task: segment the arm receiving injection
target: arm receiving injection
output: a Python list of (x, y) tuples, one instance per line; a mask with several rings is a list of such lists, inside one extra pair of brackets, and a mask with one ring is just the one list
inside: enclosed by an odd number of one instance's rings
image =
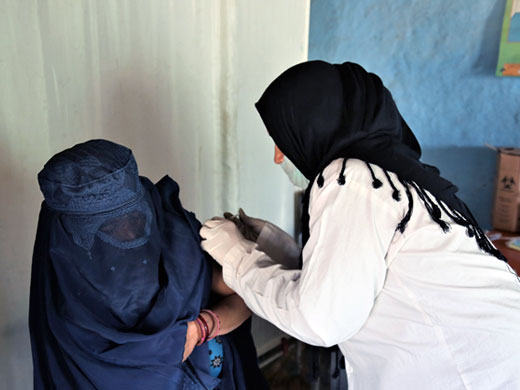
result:
[(245, 239), (254, 242), (258, 245), (258, 250), (267, 253), (272, 260), (288, 269), (295, 269), (299, 267), (300, 263), (301, 248), (292, 236), (279, 227), (268, 221), (248, 216), (241, 208), (236, 216), (225, 212), (224, 217), (229, 220), (233, 221)]
[[(197, 344), (204, 340), (208, 340), (218, 335), (224, 335), (236, 329), (246, 320), (250, 317), (252, 313), (241, 298), (230, 288), (224, 283), (222, 275), (222, 268), (217, 262), (212, 262), (213, 273), (212, 280), (212, 291), (223, 297), (208, 311), (201, 311), (199, 318), (200, 323), (197, 320), (188, 322), (185, 347), (183, 357), (183, 361), (187, 359)], [(206, 330), (209, 333), (205, 334)], [(204, 325), (208, 328), (205, 329)]]

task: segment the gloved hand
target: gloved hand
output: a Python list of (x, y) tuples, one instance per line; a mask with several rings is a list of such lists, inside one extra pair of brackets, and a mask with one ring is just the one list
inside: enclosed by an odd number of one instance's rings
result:
[(201, 244), (202, 249), (208, 253), (222, 266), (224, 258), (231, 249), (237, 244), (241, 242), (254, 244), (244, 238), (237, 227), (232, 221), (220, 217), (216, 217), (207, 221), (206, 221), (200, 231), (200, 235), (204, 239)]
[[(241, 208), (239, 211), (239, 222), (248, 230), (250, 235), (254, 236), (254, 241), (259, 245), (259, 250), (265, 252), (275, 261), (291, 269), (299, 267), (301, 249), (293, 237), (282, 229), (268, 221), (248, 216)], [(267, 234), (263, 237), (262, 242), (258, 242), (259, 234), (265, 229)]]
[(240, 207), (239, 212), (239, 218), (241, 222), (242, 222), (252, 230), (256, 235), (255, 243), (262, 230), (265, 226), (266, 225), (266, 221), (264, 220), (248, 216)]
[(266, 221), (259, 219), (250, 217), (246, 215), (244, 211), (240, 207), (239, 214), (236, 216), (228, 212), (224, 213), (224, 217), (229, 220), (235, 223), (241, 234), (249, 241), (256, 242), (261, 231), (265, 225)]

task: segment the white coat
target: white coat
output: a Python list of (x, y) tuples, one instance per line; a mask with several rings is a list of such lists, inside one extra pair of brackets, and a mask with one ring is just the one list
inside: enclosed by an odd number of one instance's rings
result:
[[(506, 263), (481, 251), (474, 238), (467, 237), (464, 227), (451, 223), (451, 232), (443, 233), (438, 224), (433, 221), (414, 189), (412, 218), (403, 234), (395, 229), (409, 208), (404, 188), (393, 173), (389, 175), (401, 194), (401, 201), (392, 200), (392, 190), (381, 169), (373, 165), (374, 173), (385, 184), (377, 190), (372, 187), (372, 177), (364, 162), (349, 159), (345, 172), (346, 184), (340, 187), (337, 182), (343, 160), (335, 160), (324, 170), (325, 184), (321, 189), (314, 183), (310, 196), (310, 238), (303, 250), (303, 269), (296, 269), (300, 252), (294, 240), (270, 223), (265, 224), (255, 248), (246, 252), (237, 244), (223, 259), (223, 274), (225, 282), (242, 297), (252, 310), (287, 333), (307, 343), (320, 346), (338, 345), (345, 357), (350, 390), (400, 389), (441, 390), (455, 389), (520, 390), (520, 285), (517, 275)], [(443, 214), (442, 219), (452, 222)]]

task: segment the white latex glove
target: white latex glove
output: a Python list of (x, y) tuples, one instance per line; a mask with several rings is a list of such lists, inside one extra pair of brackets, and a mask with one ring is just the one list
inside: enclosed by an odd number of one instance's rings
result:
[(200, 231), (200, 236), (204, 239), (201, 244), (202, 249), (208, 253), (221, 265), (223, 265), (223, 261), (226, 255), (240, 242), (254, 244), (244, 238), (233, 221), (218, 217), (212, 219), (205, 222)]

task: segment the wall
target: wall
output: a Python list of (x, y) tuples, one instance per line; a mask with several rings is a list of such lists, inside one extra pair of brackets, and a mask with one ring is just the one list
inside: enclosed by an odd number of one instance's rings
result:
[[(27, 322), (31, 259), (38, 212), (42, 198), (36, 179), (37, 172), (54, 153), (90, 138), (107, 138), (132, 147), (142, 174), (156, 180), (167, 173), (179, 182), (184, 206), (196, 212), (200, 220), (243, 206), (251, 215), (271, 219), (291, 231), (293, 227), (293, 189), (281, 170), (272, 163), (273, 145), (253, 105), (270, 81), (288, 66), (306, 59), (309, 3), (302, 0), (249, 2), (230, 0), (219, 2), (170, 0), (149, 2), (121, 0), (66, 1), (2, 0), (0, 8), (0, 270), (0, 389), (30, 389), (32, 381), (32, 367)], [(260, 344), (277, 332), (265, 323), (255, 321), (255, 332)]]
[(332, 62), (352, 61), (379, 75), (392, 93), (403, 116), (417, 136), (423, 148), (423, 161), (438, 166), (445, 177), (455, 182), (460, 188), (459, 196), (466, 201), (481, 224), (489, 228), (495, 169), (495, 154), (484, 147), (484, 143), (505, 146), (520, 146), (520, 79), (494, 77), (505, 4), (505, 0), (443, 0), (431, 1), (409, 0), (312, 0), (309, 43), (309, 59), (323, 59)]

